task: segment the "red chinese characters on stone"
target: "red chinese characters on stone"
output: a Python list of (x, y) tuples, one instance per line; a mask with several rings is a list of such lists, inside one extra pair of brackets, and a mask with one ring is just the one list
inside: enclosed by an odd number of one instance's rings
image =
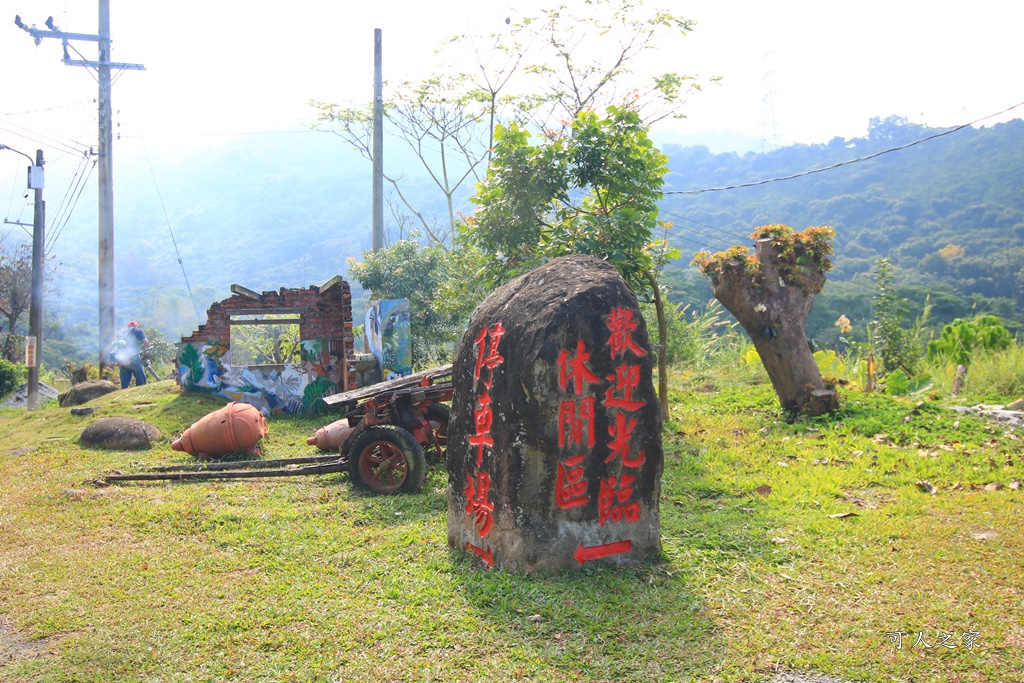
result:
[(583, 394), (584, 382), (590, 384), (597, 384), (600, 380), (586, 364), (592, 354), (586, 352), (585, 345), (582, 340), (577, 340), (577, 351), (575, 356), (570, 360), (568, 350), (562, 349), (558, 357), (559, 373), (559, 385), (562, 391), (567, 391), (568, 382), (572, 380), (576, 396)]
[[(593, 448), (596, 443), (594, 425), (595, 397), (588, 397), (577, 401), (562, 401), (560, 408), (558, 440), (558, 448), (570, 448), (574, 445), (585, 446), (588, 450)], [(584, 427), (586, 432), (586, 440), (584, 443)]]
[(632, 432), (637, 423), (634, 419), (626, 417), (622, 412), (615, 414), (615, 425), (608, 428), (609, 435), (613, 438), (609, 443), (610, 455), (605, 458), (605, 463), (610, 462), (617, 458), (621, 458), (623, 465), (630, 468), (639, 468), (644, 463), (644, 454), (643, 450), (636, 458), (630, 458), (629, 453)]
[(465, 493), (467, 500), (466, 513), (473, 517), (474, 525), (477, 529), (481, 537), (486, 537), (492, 527), (494, 506), (488, 499), (489, 490), (491, 481), (490, 476), (485, 472), (478, 472), (475, 479), (467, 472), (467, 485), (465, 489)]
[[(637, 421), (626, 414), (640, 409), (645, 405), (645, 401), (633, 399), (634, 391), (640, 388), (641, 368), (639, 364), (629, 363), (625, 358), (627, 353), (637, 356), (645, 356), (647, 352), (634, 341), (632, 335), (638, 328), (638, 323), (631, 308), (613, 308), (605, 320), (609, 331), (608, 346), (611, 359), (622, 359), (614, 375), (606, 376), (610, 386), (606, 389), (604, 407), (616, 409), (613, 424), (608, 427), (610, 439), (608, 443), (609, 453), (603, 462), (610, 463), (619, 459), (623, 469), (638, 469), (644, 465), (644, 450), (634, 457), (630, 455), (631, 442)], [(630, 502), (636, 476), (624, 472), (601, 480), (598, 501), (599, 524), (603, 526), (608, 522), (618, 522), (624, 520), (629, 523), (640, 521), (641, 514), (640, 503)]]
[(558, 463), (557, 467), (555, 495), (558, 508), (566, 509), (586, 505), (590, 500), (586, 493), (587, 483), (584, 477), (585, 472), (583, 464), (586, 455), (579, 455)]
[(618, 522), (624, 519), (628, 522), (636, 522), (640, 520), (640, 503), (627, 503), (633, 492), (632, 484), (637, 477), (630, 475), (622, 474), (601, 480), (598, 501), (599, 525), (603, 526), (608, 522)]
[(483, 393), (477, 396), (477, 404), (474, 410), (474, 434), (468, 437), (469, 443), (477, 448), (476, 466), (478, 470), (475, 474), (466, 473), (467, 485), (464, 491), (467, 499), (466, 514), (472, 518), (475, 527), (481, 537), (486, 537), (494, 523), (494, 505), (489, 499), (491, 476), (483, 468), (485, 448), (493, 448), (494, 442), (491, 432), (494, 416), (492, 406), (491, 388), (493, 384), (494, 371), (504, 360), (497, 349), (505, 331), (500, 321), (489, 327), (483, 326), (473, 345), (477, 347), (477, 359), (474, 370), (474, 376), (483, 386)]
[(613, 359), (621, 356), (628, 350), (639, 356), (643, 356), (647, 353), (632, 340), (632, 333), (638, 328), (638, 322), (633, 319), (633, 310), (621, 307), (612, 309), (606, 321), (610, 334), (608, 345), (610, 354)]
[[(558, 448), (563, 449), (584, 448), (588, 453), (596, 444), (594, 424), (596, 405), (596, 398), (592, 396), (582, 396), (586, 387), (601, 381), (587, 364), (591, 356), (582, 339), (577, 339), (575, 355), (570, 356), (569, 349), (562, 349), (558, 355), (559, 387), (564, 392), (572, 391), (578, 399), (572, 400), (563, 400), (560, 404), (558, 423)], [(557, 465), (555, 498), (558, 508), (568, 509), (588, 504), (590, 499), (586, 494), (588, 484), (585, 478), (585, 453), (568, 458)]]
[(474, 411), (475, 434), (467, 438), (470, 444), (477, 447), (477, 468), (482, 466), (484, 447), (493, 447), (494, 441), (490, 434), (491, 427), (493, 423), (493, 412), (491, 408), (491, 397), (488, 392), (478, 397), (478, 404)]
[(633, 390), (639, 387), (640, 381), (640, 366), (636, 364), (629, 364), (624, 362), (616, 368), (616, 374), (607, 376), (608, 381), (613, 382), (606, 391), (605, 406), (632, 411), (638, 410), (644, 405), (644, 401), (636, 401), (632, 399)]
[(482, 369), (487, 368), (488, 376), (484, 383), (489, 391), (492, 381), (494, 368), (501, 364), (504, 359), (498, 352), (498, 345), (505, 331), (500, 321), (490, 328), (483, 326), (473, 345), (479, 347), (474, 377), (479, 380), (481, 376)]

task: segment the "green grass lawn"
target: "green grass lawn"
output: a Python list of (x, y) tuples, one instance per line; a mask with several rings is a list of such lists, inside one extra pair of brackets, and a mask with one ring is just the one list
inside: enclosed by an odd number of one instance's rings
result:
[[(1022, 681), (1024, 675), (1024, 492), (1010, 486), (1024, 471), (1021, 439), (1000, 427), (952, 412), (936, 401), (847, 392), (837, 417), (786, 424), (769, 386), (679, 375), (672, 376), (671, 419), (666, 425), (661, 507), (664, 561), (624, 571), (593, 567), (558, 576), (526, 577), (485, 570), (447, 550), (445, 472), (434, 471), (420, 494), (380, 497), (359, 494), (344, 475), (205, 483), (144, 483), (98, 488), (89, 483), (102, 473), (186, 460), (165, 441), (145, 453), (82, 449), (75, 441), (83, 426), (99, 415), (128, 415), (151, 421), (170, 438), (221, 403), (209, 397), (179, 395), (171, 382), (152, 384), (99, 399), (95, 416), (80, 419), (55, 406), (35, 413), (0, 411), (0, 681), (765, 681), (777, 670), (812, 670), (856, 681)], [(304, 439), (327, 419), (272, 419), (263, 451), (268, 459), (313, 454)]]

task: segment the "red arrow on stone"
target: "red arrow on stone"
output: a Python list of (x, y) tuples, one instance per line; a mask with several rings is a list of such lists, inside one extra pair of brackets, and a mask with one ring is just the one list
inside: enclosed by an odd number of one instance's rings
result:
[(471, 550), (480, 557), (484, 564), (491, 568), (496, 563), (494, 562), (493, 551), (490, 549), (485, 550), (472, 544), (467, 542), (465, 546), (467, 550)]
[(582, 541), (573, 555), (574, 559), (581, 565), (588, 561), (612, 555), (626, 553), (631, 550), (632, 540), (626, 540), (606, 544), (588, 547), (583, 547)]

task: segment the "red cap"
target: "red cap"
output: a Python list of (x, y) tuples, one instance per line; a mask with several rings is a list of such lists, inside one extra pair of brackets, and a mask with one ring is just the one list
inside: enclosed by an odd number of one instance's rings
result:
[(140, 327), (138, 323), (135, 321), (129, 321), (127, 324), (128, 327), (132, 327), (136, 328)]

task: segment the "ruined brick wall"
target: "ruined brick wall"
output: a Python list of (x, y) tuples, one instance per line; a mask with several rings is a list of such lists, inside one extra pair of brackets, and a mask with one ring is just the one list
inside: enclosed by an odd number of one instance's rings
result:
[[(251, 403), (267, 414), (305, 412), (316, 409), (319, 397), (356, 388), (351, 294), (349, 284), (337, 276), (323, 286), (256, 293), (234, 285), (232, 297), (210, 305), (206, 322), (191, 335), (181, 339), (177, 361), (177, 378), (184, 390), (218, 394), (234, 400)], [(230, 360), (231, 317), (245, 314), (299, 314), (301, 361), (298, 365), (247, 367), (233, 367)]]
[(350, 357), (354, 347), (352, 327), (352, 308), (350, 288), (348, 282), (342, 281), (323, 292), (316, 286), (300, 289), (281, 288), (278, 292), (262, 292), (257, 299), (236, 294), (225, 300), (212, 304), (208, 311), (206, 323), (202, 325), (190, 336), (182, 338), (181, 342), (204, 342), (212, 344), (230, 345), (230, 320), (232, 315), (253, 314), (300, 313), (300, 339), (319, 339), (342, 338)]

